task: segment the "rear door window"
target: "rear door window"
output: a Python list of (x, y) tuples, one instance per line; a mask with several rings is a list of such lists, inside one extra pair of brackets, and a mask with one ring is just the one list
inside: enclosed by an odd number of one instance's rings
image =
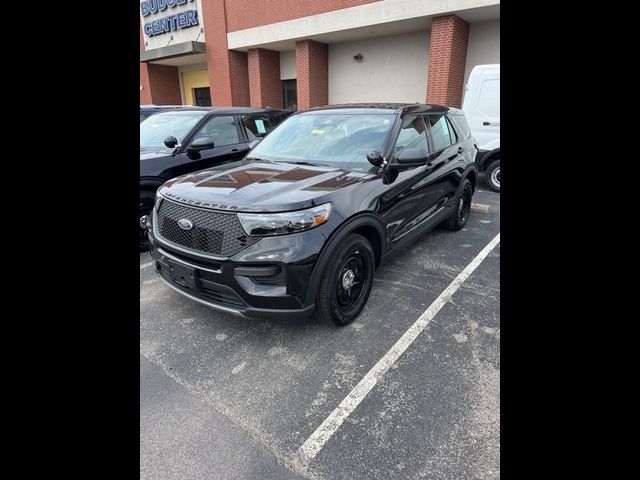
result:
[(250, 142), (258, 138), (262, 138), (273, 129), (278, 122), (272, 117), (267, 115), (242, 115), (242, 124), (247, 134), (248, 140)]
[(433, 142), (434, 150), (436, 152), (448, 147), (457, 142), (456, 139), (455, 134), (450, 127), (445, 114), (430, 114), (426, 116), (431, 128), (431, 134)]

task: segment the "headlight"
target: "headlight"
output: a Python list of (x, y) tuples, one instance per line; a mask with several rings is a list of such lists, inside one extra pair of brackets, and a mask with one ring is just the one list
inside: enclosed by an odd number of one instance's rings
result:
[(303, 210), (283, 213), (268, 214), (238, 213), (237, 215), (240, 222), (247, 235), (254, 236), (260, 236), (279, 235), (293, 233), (310, 229), (325, 223), (329, 218), (331, 210), (331, 204), (327, 203), (322, 205)]

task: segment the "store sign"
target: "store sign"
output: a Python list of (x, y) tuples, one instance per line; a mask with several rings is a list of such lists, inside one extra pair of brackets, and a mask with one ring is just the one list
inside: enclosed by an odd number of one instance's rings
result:
[(171, 12), (171, 9), (193, 2), (195, 0), (145, 0), (140, 3), (141, 7), (141, 14), (145, 20), (144, 25), (144, 33), (148, 36), (154, 36), (172, 32), (200, 25), (199, 24), (197, 10), (183, 10), (177, 13), (157, 18), (151, 17), (164, 12)]

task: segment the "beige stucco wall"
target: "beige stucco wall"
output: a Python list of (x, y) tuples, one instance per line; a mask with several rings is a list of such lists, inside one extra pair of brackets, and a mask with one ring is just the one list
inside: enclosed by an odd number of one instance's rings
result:
[[(329, 45), (329, 104), (357, 102), (425, 102), (429, 40), (430, 31), (412, 33)], [(363, 54), (363, 60), (359, 62), (354, 61), (353, 56), (359, 53)]]
[(486, 64), (500, 64), (500, 21), (496, 20), (479, 23), (471, 23), (470, 30), (466, 63), (464, 84), (466, 85), (470, 73), (474, 66)]
[(280, 52), (280, 80), (292, 79), (297, 79), (296, 64), (296, 54), (295, 50), (292, 51)]

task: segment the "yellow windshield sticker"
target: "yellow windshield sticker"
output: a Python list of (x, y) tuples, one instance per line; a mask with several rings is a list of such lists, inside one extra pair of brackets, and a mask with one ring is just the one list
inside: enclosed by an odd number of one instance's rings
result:
[(317, 130), (312, 130), (311, 134), (322, 135), (326, 134), (325, 133), (325, 130), (315, 129)]

